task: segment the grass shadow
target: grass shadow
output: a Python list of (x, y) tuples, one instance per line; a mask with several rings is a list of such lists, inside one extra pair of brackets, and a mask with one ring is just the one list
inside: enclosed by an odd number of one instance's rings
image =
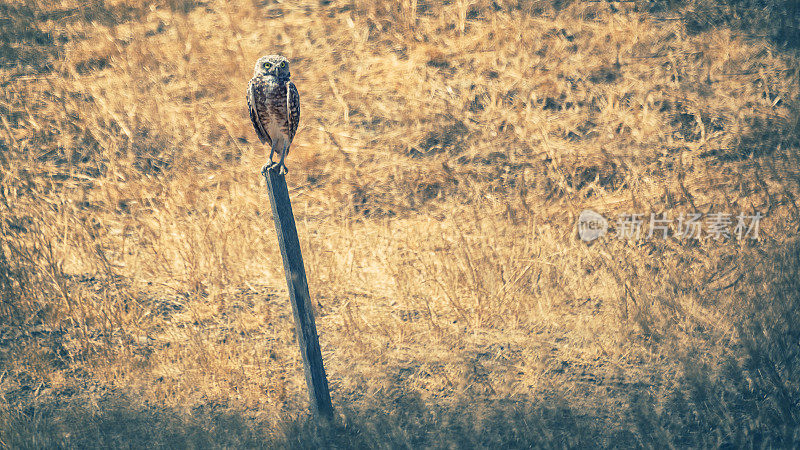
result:
[(216, 405), (206, 405), (187, 412), (156, 405), (143, 405), (130, 397), (108, 394), (93, 404), (87, 399), (51, 399), (7, 413), (0, 434), (2, 444), (10, 448), (159, 448), (331, 448), (399, 448), (443, 447), (458, 448), (489, 447), (517, 448), (538, 447), (564, 447), (631, 446), (637, 443), (635, 435), (612, 425), (599, 414), (574, 408), (556, 398), (531, 403), (509, 400), (461, 399), (448, 405), (422, 401), (418, 398), (385, 399), (353, 406), (340, 406), (334, 423), (322, 423), (307, 414), (299, 413), (280, 421), (261, 420), (257, 411), (233, 410)]

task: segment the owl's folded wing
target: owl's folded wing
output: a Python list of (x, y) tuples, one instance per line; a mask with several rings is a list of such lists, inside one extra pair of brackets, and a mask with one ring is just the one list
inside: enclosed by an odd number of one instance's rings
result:
[(287, 101), (288, 123), (289, 124), (288, 135), (289, 142), (291, 143), (298, 128), (300, 116), (300, 100), (298, 91), (293, 82), (289, 81), (287, 83)]
[(247, 99), (250, 117), (256, 132), (262, 144), (266, 143), (271, 146), (272, 144), (272, 140), (269, 135), (263, 127), (261, 120), (259, 119), (257, 110), (255, 104), (255, 96), (253, 79), (249, 83), (247, 91)]

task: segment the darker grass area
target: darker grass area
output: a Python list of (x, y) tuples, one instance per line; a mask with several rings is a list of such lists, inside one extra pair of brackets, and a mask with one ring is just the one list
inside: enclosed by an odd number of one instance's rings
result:
[(0, 434), (4, 446), (11, 448), (191, 448), (235, 448), (256, 447), (263, 443), (264, 432), (255, 424), (246, 422), (241, 416), (223, 413), (213, 414), (182, 414), (166, 408), (147, 405), (135, 405), (128, 399), (110, 396), (101, 399), (93, 406), (55, 400), (48, 403), (38, 403), (12, 413), (5, 420), (5, 426)]
[(704, 0), (696, 2), (684, 2), (688, 7), (685, 16), (687, 30), (691, 33), (699, 33), (714, 27), (727, 26), (740, 31), (767, 36), (779, 46), (797, 49), (800, 45), (800, 3), (795, 0), (737, 0), (729, 1)]
[(418, 448), (434, 447), (471, 448), (586, 447), (631, 446), (644, 443), (656, 444), (657, 435), (641, 435), (635, 430), (626, 430), (596, 411), (573, 408), (557, 397), (525, 402), (519, 401), (466, 398), (447, 406), (428, 403), (412, 397), (385, 399), (360, 407), (342, 406), (338, 408), (335, 423), (320, 422), (311, 416), (303, 414), (275, 423), (268, 423), (255, 418), (255, 411), (236, 411), (216, 405), (203, 405), (188, 413), (153, 405), (141, 405), (132, 399), (108, 394), (91, 406), (85, 402), (56, 400), (37, 403), (7, 415), (0, 437), (5, 445), (11, 448), (329, 448)]
[[(0, 2), (0, 68), (15, 69), (22, 74), (39, 74), (49, 72), (55, 69), (54, 64), (62, 55), (64, 45), (71, 41), (84, 39), (80, 34), (53, 33), (51, 23), (57, 23), (59, 29), (70, 23), (81, 22), (107, 26), (111, 26), (141, 18), (148, 8), (123, 3), (110, 5), (102, 0), (92, 0), (84, 2), (80, 7), (60, 7), (52, 5), (43, 6), (33, 0), (26, 0), (19, 2)], [(206, 3), (192, 0), (164, 0), (163, 4), (176, 13), (186, 14)], [(95, 61), (90, 64), (78, 67), (79, 72), (105, 68), (106, 61)]]
[(780, 47), (796, 50), (800, 44), (800, 3), (795, 0), (701, 0), (697, 1), (687, 0), (654, 0), (642, 3), (646, 9), (657, 16), (663, 14), (674, 16), (677, 12), (686, 25), (687, 31), (692, 34), (701, 33), (712, 28), (721, 27), (728, 27), (736, 31), (756, 36), (766, 36)]
[[(77, 395), (71, 399), (42, 395), (21, 409), (5, 414), (0, 429), (0, 443), (9, 448), (415, 448), (526, 448), (688, 447), (796, 447), (800, 441), (800, 428), (797, 423), (767, 420), (757, 392), (728, 391), (712, 381), (707, 368), (694, 366), (683, 381), (683, 385), (661, 403), (646, 389), (632, 390), (625, 407), (613, 410), (600, 410), (574, 406), (558, 396), (521, 400), (461, 397), (455, 403), (439, 404), (410, 396), (377, 399), (369, 404), (337, 405), (337, 417), (333, 423), (318, 420), (309, 414), (295, 413), (279, 421), (259, 419), (258, 411), (243, 411), (216, 404), (202, 404), (187, 412), (157, 405), (144, 404), (124, 395), (109, 393), (97, 396)], [(741, 374), (734, 363), (727, 370)]]
[(112, 25), (128, 21), (140, 17), (143, 10), (124, 5), (111, 6), (102, 1), (92, 0), (77, 8), (41, 8), (35, 1), (28, 1), (9, 3), (0, 3), (0, 68), (14, 68), (23, 73), (44, 73), (54, 69), (53, 63), (57, 60), (64, 45), (72, 39), (81, 37), (64, 34), (54, 34), (48, 26), (48, 22), (57, 22), (63, 24), (79, 21), (104, 25)]

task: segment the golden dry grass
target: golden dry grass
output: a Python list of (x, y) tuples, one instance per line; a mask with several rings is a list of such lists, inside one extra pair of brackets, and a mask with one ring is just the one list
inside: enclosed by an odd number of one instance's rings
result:
[[(796, 21), (764, 33), (750, 16), (797, 6), (774, 1), (767, 10), (745, 9), (740, 22), (718, 20), (721, 2), (655, 2), (648, 8), (635, 3), (377, 0), (268, 2), (220, 0), (49, 2), (4, 2), (0, 111), (0, 176), (2, 180), (0, 268), (0, 447), (82, 446), (389, 446), (393, 447), (797, 445), (800, 401), (798, 174), (798, 56), (790, 41)], [(303, 103), (301, 124), (289, 159), (289, 185), (339, 425), (322, 428), (306, 417), (307, 398), (266, 190), (258, 171), (266, 158), (247, 116), (243, 93), (258, 55), (286, 54)], [(588, 207), (613, 220), (620, 213), (763, 212), (760, 240), (616, 240), (613, 233), (589, 245), (576, 238), (576, 216)]]

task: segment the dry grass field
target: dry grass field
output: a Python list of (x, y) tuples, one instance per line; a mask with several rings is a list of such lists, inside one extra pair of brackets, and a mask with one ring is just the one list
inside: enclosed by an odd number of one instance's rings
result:
[[(233, 0), (87, 1), (3, 0), (0, 11), (0, 447), (402, 447), (790, 447), (800, 445), (800, 62), (796, 0), (614, 2), (510, 0)], [(267, 157), (249, 122), (244, 94), (256, 58), (272, 52), (288, 56), (304, 107), (287, 174), (337, 420), (322, 426), (309, 417), (307, 394), (265, 182), (258, 172)], [(688, 239), (656, 236), (620, 239), (619, 214), (668, 214), (695, 213), (732, 213), (731, 237)], [(576, 221), (584, 208), (600, 213), (611, 223), (609, 233), (590, 243), (579, 240)], [(735, 237), (736, 215), (762, 213), (758, 239)]]

